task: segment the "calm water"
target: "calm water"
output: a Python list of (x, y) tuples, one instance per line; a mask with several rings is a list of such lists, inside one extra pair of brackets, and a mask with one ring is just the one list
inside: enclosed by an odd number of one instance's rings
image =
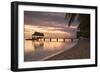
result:
[(25, 40), (25, 44), (24, 48), (25, 46), (24, 53), (24, 61), (38, 61), (45, 60), (47, 58), (55, 55), (69, 49), (74, 46), (77, 42), (77, 40), (74, 40), (72, 43), (70, 40), (66, 40), (66, 42), (60, 41), (59, 42), (53, 41), (51, 42), (47, 41), (43, 42), (45, 41), (39, 41)]

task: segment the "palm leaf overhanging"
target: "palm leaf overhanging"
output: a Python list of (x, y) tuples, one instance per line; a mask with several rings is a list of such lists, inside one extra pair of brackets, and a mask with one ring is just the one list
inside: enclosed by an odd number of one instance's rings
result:
[[(80, 30), (80, 34), (79, 32), (80, 36), (88, 38), (90, 38), (90, 15), (88, 14), (79, 14), (79, 18), (80, 24), (78, 27)], [(72, 22), (73, 22), (74, 19), (77, 14), (73, 13), (66, 13), (65, 18), (65, 19), (69, 20), (68, 23), (69, 28), (70, 27)]]

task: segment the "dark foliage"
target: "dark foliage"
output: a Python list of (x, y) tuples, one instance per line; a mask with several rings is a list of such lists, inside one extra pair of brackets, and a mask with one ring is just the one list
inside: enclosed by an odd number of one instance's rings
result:
[[(78, 37), (79, 35), (83, 37), (90, 38), (90, 15), (88, 14), (79, 14), (79, 18), (80, 24), (78, 28), (80, 29), (80, 33), (78, 33)], [(66, 14), (65, 18), (68, 19), (69, 17), (69, 23), (68, 21), (69, 28), (71, 26), (71, 22), (73, 22), (74, 18), (77, 14), (73, 13), (66, 13)]]

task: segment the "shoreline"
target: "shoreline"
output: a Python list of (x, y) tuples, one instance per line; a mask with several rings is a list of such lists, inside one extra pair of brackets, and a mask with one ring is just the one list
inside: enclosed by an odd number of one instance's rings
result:
[(66, 50), (53, 56), (43, 59), (43, 61), (54, 60), (63, 60), (67, 59), (65, 60), (72, 59), (85, 59), (90, 58), (90, 40), (88, 39), (79, 39), (77, 44), (73, 47), (68, 50)]

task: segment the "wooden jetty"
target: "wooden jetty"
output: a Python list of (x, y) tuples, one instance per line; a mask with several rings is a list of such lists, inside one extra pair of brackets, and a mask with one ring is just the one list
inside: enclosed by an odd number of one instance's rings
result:
[(25, 39), (27, 40), (38, 41), (43, 40), (41, 41), (46, 41), (48, 39), (51, 43), (54, 38), (56, 41), (57, 42), (59, 42), (59, 39), (62, 39), (64, 43), (66, 40), (67, 39), (71, 40), (72, 43), (73, 41), (75, 38), (76, 37), (72, 37), (70, 38), (69, 36), (60, 34), (48, 34), (48, 36), (46, 36), (42, 33), (38, 32), (34, 32), (36, 33), (32, 34), (32, 38), (30, 39)]
[(75, 38), (46, 38), (44, 37), (45, 38), (40, 38), (37, 40), (29, 39), (24, 39), (27, 40), (39, 41), (43, 41), (46, 42), (44, 41), (49, 40), (49, 42), (52, 42), (53, 39), (55, 39), (57, 43), (58, 41), (59, 43), (59, 39), (63, 40), (64, 43), (66, 40), (67, 39), (71, 41), (72, 43)]

